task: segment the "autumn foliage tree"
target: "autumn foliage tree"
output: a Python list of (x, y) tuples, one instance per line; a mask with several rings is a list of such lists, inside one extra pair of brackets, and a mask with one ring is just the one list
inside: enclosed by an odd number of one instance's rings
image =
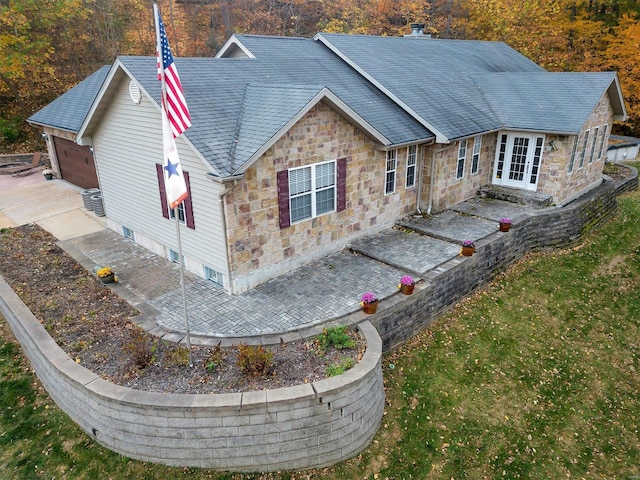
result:
[[(635, 0), (158, 0), (175, 56), (212, 56), (232, 33), (272, 35), (310, 36), (319, 31), (353, 34), (400, 35), (410, 33), (410, 23), (424, 23), (426, 32), (437, 38), (492, 40), (503, 41), (550, 71), (615, 70), (619, 72), (630, 118), (622, 127), (625, 133), (640, 135), (640, 35), (639, 31), (640, 3)], [(0, 148), (9, 151), (35, 147), (27, 144), (25, 119), (102, 65), (112, 63), (118, 55), (155, 55), (155, 35), (150, 0), (9, 0), (0, 2)]]

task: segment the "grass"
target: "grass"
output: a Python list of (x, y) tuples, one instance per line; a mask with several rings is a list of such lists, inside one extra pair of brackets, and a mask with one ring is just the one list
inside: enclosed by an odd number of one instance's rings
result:
[(640, 361), (640, 193), (636, 192), (619, 197), (620, 210), (616, 218), (574, 250), (530, 256), (449, 312), (432, 327), (383, 360), (388, 405), (383, 423), (371, 446), (359, 456), (334, 467), (310, 472), (262, 474), (221, 474), (205, 470), (168, 468), (127, 459), (107, 451), (92, 441), (56, 408), (33, 376), (3, 321), (0, 349), (0, 478), (29, 479), (38, 477), (62, 479), (128, 478), (251, 479), (324, 478), (328, 479), (551, 478), (603, 478), (636, 479), (640, 477)]

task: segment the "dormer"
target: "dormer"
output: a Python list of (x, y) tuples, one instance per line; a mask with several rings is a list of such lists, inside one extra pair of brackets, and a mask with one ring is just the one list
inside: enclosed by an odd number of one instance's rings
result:
[(254, 59), (255, 57), (242, 43), (236, 35), (232, 35), (216, 54), (214, 58), (247, 58)]

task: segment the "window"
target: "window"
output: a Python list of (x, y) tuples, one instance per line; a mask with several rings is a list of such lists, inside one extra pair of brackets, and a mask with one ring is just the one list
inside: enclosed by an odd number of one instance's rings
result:
[(579, 168), (583, 167), (589, 140), (589, 130), (586, 130), (585, 133), (582, 149), (580, 156)]
[(412, 145), (408, 147), (407, 155), (406, 178), (406, 182), (405, 184), (406, 188), (411, 188), (415, 186), (416, 180), (416, 174), (417, 152), (417, 145)]
[(289, 170), (289, 195), (291, 224), (307, 219), (316, 217), (336, 210), (336, 162), (332, 161)]
[(185, 209), (184, 201), (178, 205), (176, 209), (170, 209), (169, 212), (170, 219), (175, 220), (175, 212), (177, 209), (178, 215), (178, 219), (181, 224), (186, 224)]
[(180, 256), (178, 252), (172, 249), (169, 249), (169, 259), (171, 262), (179, 264), (180, 262)]
[(124, 237), (129, 239), (134, 240), (134, 234), (133, 230), (132, 230), (127, 227), (123, 226), (122, 228), (123, 234)]
[(593, 139), (590, 152), (589, 159), (588, 163), (590, 164), (593, 163), (596, 146), (596, 141), (597, 143), (598, 137), (599, 127), (595, 127)]
[(472, 156), (472, 160), (471, 173), (474, 174), (478, 173), (480, 155), (482, 143), (482, 137), (477, 135), (474, 139), (473, 151)]
[(606, 134), (608, 128), (608, 124), (605, 124), (602, 130), (602, 133), (600, 142), (597, 155), (596, 160), (600, 160), (602, 157)]
[(391, 194), (395, 192), (395, 185), (397, 162), (397, 150), (391, 150), (387, 152), (386, 169), (385, 190), (385, 194)]
[(568, 167), (568, 173), (572, 173), (574, 165), (577, 151), (578, 139), (578, 137), (576, 137), (573, 144), (572, 151), (569, 162)]
[(205, 278), (215, 284), (220, 286), (224, 286), (223, 275), (223, 274), (210, 268), (206, 266), (204, 266), (204, 272)]
[(501, 135), (500, 145), (498, 153), (498, 161), (496, 167), (496, 179), (501, 179), (502, 177), (506, 155), (506, 152), (508, 140), (508, 135), (505, 134)]
[(540, 165), (540, 161), (542, 156), (544, 137), (536, 137), (536, 143), (531, 169), (531, 173), (529, 183), (535, 185), (537, 181)]
[[(183, 170), (184, 179), (187, 189), (188, 195), (178, 208), (178, 218), (181, 223), (185, 224), (188, 228), (195, 229), (191, 192), (188, 172)], [(161, 209), (163, 217), (169, 219), (175, 219), (173, 211), (169, 209), (167, 199), (164, 181), (164, 175), (163, 166), (160, 164), (156, 164), (156, 169), (161, 205)]]
[(466, 139), (460, 141), (459, 146), (457, 166), (456, 174), (456, 178), (459, 179), (463, 178), (464, 172), (465, 161), (466, 157), (467, 141)]
[(288, 228), (292, 223), (297, 222), (333, 211), (341, 212), (345, 210), (347, 205), (346, 185), (347, 181), (347, 158), (341, 158), (334, 161), (326, 162), (304, 167), (295, 168), (290, 170), (282, 170), (277, 172), (278, 211), (278, 222), (281, 229)]

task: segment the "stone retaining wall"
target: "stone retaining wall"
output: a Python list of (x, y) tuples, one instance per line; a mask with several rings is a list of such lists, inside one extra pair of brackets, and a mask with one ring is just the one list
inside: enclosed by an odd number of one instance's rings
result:
[(637, 171), (631, 167), (633, 175), (622, 183), (616, 183), (607, 177), (603, 183), (575, 201), (561, 208), (539, 210), (532, 214), (523, 214), (512, 219), (513, 224), (509, 233), (495, 232), (476, 243), (476, 253), (470, 257), (455, 257), (424, 275), (424, 281), (417, 285), (412, 296), (397, 295), (385, 301), (371, 320), (383, 340), (383, 351), (388, 351), (403, 343), (435, 321), (440, 315), (477, 289), (487, 284), (495, 275), (520, 259), (528, 252), (552, 248), (564, 248), (577, 245), (589, 231), (600, 226), (614, 215), (617, 209), (616, 195), (638, 187)]
[(363, 358), (354, 368), (342, 375), (313, 383), (272, 390), (227, 394), (209, 394), (193, 395), (144, 392), (111, 384), (75, 362), (58, 346), (4, 280), (0, 276), (0, 311), (7, 320), (43, 385), (57, 405), (90, 436), (109, 449), (132, 458), (175, 466), (187, 466), (240, 471), (265, 471), (305, 469), (330, 465), (353, 456), (368, 445), (377, 431), (384, 409), (384, 395), (381, 365), (381, 339), (368, 321), (358, 325), (368, 345)]

